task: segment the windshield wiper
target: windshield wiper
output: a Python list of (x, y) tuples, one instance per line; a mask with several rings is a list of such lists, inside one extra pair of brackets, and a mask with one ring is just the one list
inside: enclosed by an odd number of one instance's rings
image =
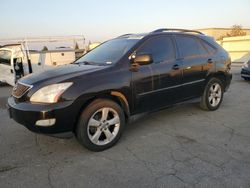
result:
[(99, 63), (87, 61), (83, 61), (81, 62), (76, 62), (72, 64), (74, 64), (81, 65), (79, 64), (90, 65), (103, 66), (109, 65), (105, 63)]
[(98, 64), (94, 62), (85, 61), (81, 62), (77, 62), (73, 64), (79, 64), (90, 65), (94, 65)]

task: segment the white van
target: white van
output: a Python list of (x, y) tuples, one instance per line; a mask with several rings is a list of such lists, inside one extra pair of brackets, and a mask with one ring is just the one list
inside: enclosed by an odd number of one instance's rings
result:
[(11, 85), (14, 85), (17, 79), (29, 73), (28, 69), (27, 71), (27, 66), (18, 67), (17, 65), (21, 64), (23, 60), (27, 62), (27, 58), (26, 60), (23, 59), (27, 56), (23, 55), (23, 54), (21, 50), (21, 46), (16, 44), (17, 45), (12, 44), (14, 45), (7, 45), (0, 48), (0, 82), (5, 83), (7, 83)]
[(28, 50), (27, 46), (23, 43), (18, 43), (14, 44), (10, 44), (6, 45), (0, 47), (0, 82), (8, 84), (14, 86), (17, 80), (24, 76), (29, 74), (35, 72), (51, 68), (53, 66), (57, 66), (71, 63), (85, 53), (85, 49), (62, 48), (53, 50), (38, 51), (34, 50)]

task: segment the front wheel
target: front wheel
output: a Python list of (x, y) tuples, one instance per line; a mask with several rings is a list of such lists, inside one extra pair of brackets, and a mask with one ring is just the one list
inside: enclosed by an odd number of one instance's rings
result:
[(9, 85), (5, 82), (1, 82), (0, 80), (0, 87), (3, 87)]
[(124, 127), (125, 123), (125, 117), (123, 111), (120, 106), (116, 103), (110, 100), (102, 99), (97, 99), (88, 106), (82, 113), (79, 120), (76, 131), (76, 135), (79, 142), (88, 149), (92, 151), (102, 151), (111, 147), (116, 144), (120, 137)]
[(224, 91), (222, 82), (220, 79), (216, 78), (213, 78), (209, 80), (206, 86), (200, 103), (200, 107), (205, 110), (213, 111), (218, 109), (221, 104), (221, 103), (223, 99), (223, 95)]

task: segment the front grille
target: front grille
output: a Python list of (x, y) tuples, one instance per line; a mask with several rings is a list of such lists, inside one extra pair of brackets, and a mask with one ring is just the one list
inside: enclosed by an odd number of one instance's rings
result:
[(14, 87), (12, 91), (12, 96), (14, 96), (16, 98), (21, 98), (30, 88), (31, 90), (31, 87), (33, 86), (22, 83), (18, 82)]

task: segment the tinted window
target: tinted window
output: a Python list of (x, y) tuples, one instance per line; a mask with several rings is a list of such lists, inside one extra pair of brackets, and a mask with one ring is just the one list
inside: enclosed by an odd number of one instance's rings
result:
[(197, 41), (199, 45), (199, 49), (200, 55), (205, 56), (209, 54), (208, 50), (203, 46), (200, 40)]
[(11, 64), (11, 52), (6, 50), (0, 50), (0, 64), (4, 64), (9, 65)]
[(147, 54), (151, 55), (155, 63), (158, 63), (164, 61), (171, 60), (175, 58), (175, 52), (172, 41), (170, 37), (163, 36), (161, 37), (155, 37), (148, 40), (137, 50), (137, 54)]
[(204, 48), (199, 42), (196, 38), (184, 36), (176, 36), (176, 39), (178, 47), (183, 58), (194, 57), (200, 56), (206, 54), (207, 54), (207, 52)]
[(215, 53), (216, 49), (215, 51), (215, 48), (214, 48), (210, 45), (205, 42), (201, 41), (202, 45), (205, 47), (209, 54), (211, 54)]

